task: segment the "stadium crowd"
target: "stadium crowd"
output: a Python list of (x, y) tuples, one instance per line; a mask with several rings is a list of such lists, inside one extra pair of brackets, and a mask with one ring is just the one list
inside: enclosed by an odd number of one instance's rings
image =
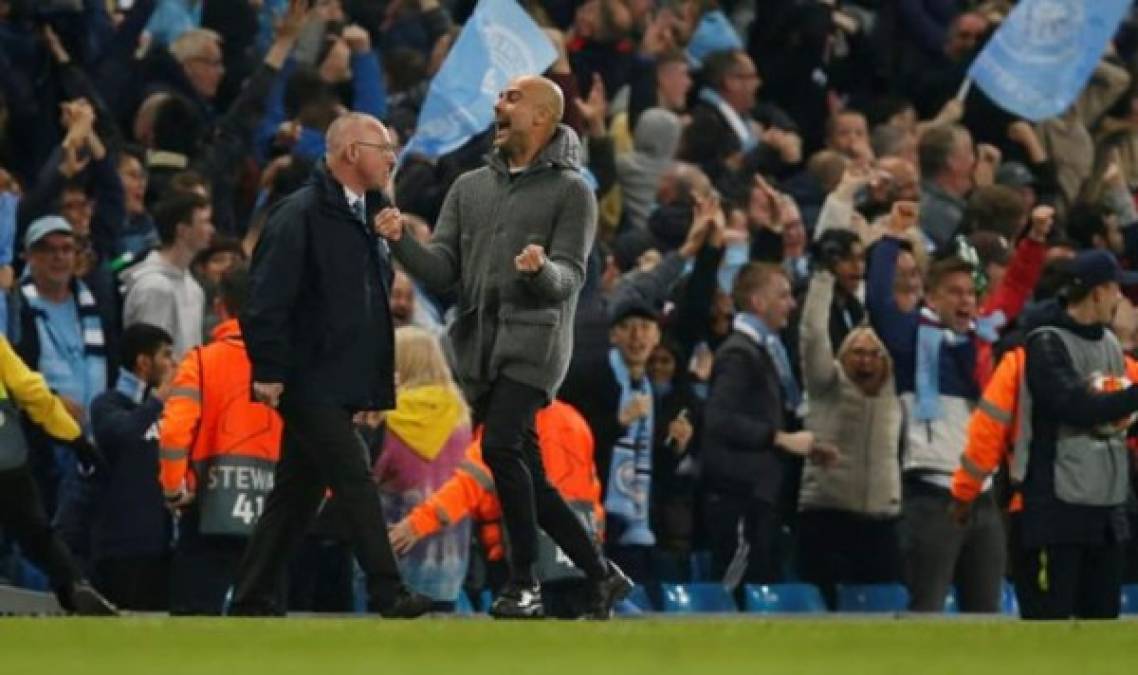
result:
[[(536, 423), (546, 474), (609, 556), (653, 596), (661, 583), (711, 580), (740, 591), (744, 584), (800, 580), (815, 584), (832, 607), (838, 584), (904, 583), (914, 611), (941, 612), (951, 587), (962, 611), (998, 612), (1004, 579), (1013, 578), (1025, 615), (1117, 615), (1117, 584), (1138, 579), (1135, 445), (1120, 442), (1138, 405), (1138, 389), (1106, 342), (1138, 358), (1138, 291), (1123, 270), (1138, 261), (1138, 17), (1127, 18), (1073, 106), (1038, 124), (1014, 117), (965, 81), (969, 64), (1015, 4), (1009, 0), (522, 0), (558, 55), (546, 74), (564, 91), (564, 118), (598, 202), (597, 230), (576, 312), (569, 377)], [(0, 327), (5, 332), (0, 393), (0, 576), (16, 584), (55, 590), (66, 608), (98, 610), (100, 592), (121, 608), (220, 615), (247, 538), (271, 485), (282, 432), (275, 411), (249, 401), (250, 374), (241, 335), (250, 261), (269, 212), (322, 162), (328, 125), (349, 110), (374, 115), (405, 144), (413, 135), (431, 83), (476, 4), (471, 0), (0, 0)], [(398, 269), (390, 288), (398, 395), (395, 410), (356, 419), (369, 447), (392, 543), (407, 584), (445, 608), (503, 582), (508, 535), (448, 344), (458, 298)], [(280, 587), (292, 611), (351, 611), (359, 603), (347, 526), (329, 493)], [(491, 128), (438, 158), (405, 154), (390, 190), (408, 234), (427, 242), (456, 178), (483, 163), (494, 136)], [(580, 572), (543, 536), (536, 565), (550, 613), (571, 615)], [(1056, 599), (1069, 577), (1108, 586)], [(36, 498), (49, 519), (10, 518)], [(1074, 460), (1082, 441), (1094, 444), (1095, 460)]]

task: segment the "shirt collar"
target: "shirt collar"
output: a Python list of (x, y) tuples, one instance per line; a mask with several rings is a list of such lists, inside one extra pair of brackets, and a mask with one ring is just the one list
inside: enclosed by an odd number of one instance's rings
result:
[(125, 369), (120, 369), (118, 380), (115, 387), (117, 391), (125, 396), (136, 404), (141, 404), (145, 399), (149, 388), (148, 385), (131, 372)]
[(345, 197), (349, 207), (353, 207), (356, 202), (366, 199), (363, 195), (358, 195), (349, 188), (347, 186), (343, 186)]

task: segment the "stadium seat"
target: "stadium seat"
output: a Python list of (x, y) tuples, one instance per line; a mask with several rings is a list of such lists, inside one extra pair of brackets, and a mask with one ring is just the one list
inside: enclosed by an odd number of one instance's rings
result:
[(639, 608), (643, 611), (649, 612), (654, 610), (653, 606), (647, 591), (646, 587), (641, 584), (636, 584), (627, 599), (631, 603)]
[(1121, 614), (1135, 615), (1138, 614), (1138, 584), (1123, 585), (1121, 595)]
[(845, 612), (872, 613), (881, 613), (902, 612), (907, 610), (909, 602), (909, 595), (907, 589), (901, 584), (870, 584), (868, 585), (841, 585), (837, 586), (838, 594), (838, 611)]
[(1001, 612), (1006, 615), (1016, 616), (1020, 613), (1016, 594), (1014, 586), (1011, 582), (1004, 580), (1002, 585), (1001, 602)]
[(745, 586), (744, 602), (746, 612), (765, 614), (790, 613), (824, 613), (827, 609), (820, 592), (814, 585), (805, 583), (788, 583), (786, 584), (754, 585), (749, 584)]
[(716, 583), (695, 583), (691, 584), (661, 584), (664, 612), (680, 614), (703, 613), (737, 612), (737, 607), (729, 591), (720, 584)]
[(454, 613), (457, 615), (467, 616), (475, 614), (475, 611), (465, 590), (460, 590), (457, 599), (456, 598)]
[(944, 606), (944, 613), (953, 614), (959, 613), (958, 603), (955, 588), (950, 586), (947, 593)]

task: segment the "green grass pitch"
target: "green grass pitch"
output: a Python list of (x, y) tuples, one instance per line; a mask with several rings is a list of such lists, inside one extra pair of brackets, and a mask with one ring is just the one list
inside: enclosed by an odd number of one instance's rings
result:
[(256, 619), (176, 619), (156, 617), (130, 617), (110, 620), (59, 618), (0, 619), (0, 672), (4, 675), (70, 674), (253, 675), (388, 673), (587, 675), (604, 672), (625, 675), (673, 673), (754, 673), (850, 675), (1025, 674), (1097, 675), (1138, 673), (1138, 622), (1029, 624), (1015, 621), (956, 620), (782, 619), (728, 618), (516, 623), (445, 619), (399, 622), (363, 618), (262, 620)]

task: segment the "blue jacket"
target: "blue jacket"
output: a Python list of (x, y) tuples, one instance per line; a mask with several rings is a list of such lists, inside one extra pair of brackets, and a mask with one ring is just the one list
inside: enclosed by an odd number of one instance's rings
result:
[(91, 414), (95, 442), (106, 458), (108, 465), (99, 486), (93, 531), (94, 556), (96, 560), (127, 556), (162, 554), (168, 547), (170, 538), (170, 521), (164, 502), (158, 478), (159, 468), (159, 451), (155, 427), (161, 415), (163, 404), (158, 398), (146, 397), (142, 385), (132, 373), (121, 371), (117, 388), (100, 394), (92, 403)]
[[(387, 113), (387, 99), (382, 70), (377, 51), (354, 53), (350, 57), (353, 97), (350, 108), (356, 112), (366, 113), (382, 119)], [(278, 73), (266, 102), (266, 110), (256, 134), (255, 149), (262, 160), (269, 157), (274, 138), (281, 123), (285, 122), (284, 95), (287, 82), (296, 68), (296, 60), (289, 58)], [(312, 159), (319, 159), (325, 151), (324, 133), (304, 126), (299, 140), (293, 150), (295, 154)]]

